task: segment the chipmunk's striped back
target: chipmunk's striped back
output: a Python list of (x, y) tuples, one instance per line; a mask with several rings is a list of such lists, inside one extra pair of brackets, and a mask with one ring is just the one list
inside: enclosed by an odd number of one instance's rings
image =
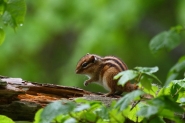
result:
[(107, 56), (103, 58), (103, 62), (104, 60), (106, 64), (107, 63), (111, 64), (117, 68), (118, 69), (120, 70), (118, 71), (123, 71), (128, 69), (127, 65), (118, 58), (113, 56)]

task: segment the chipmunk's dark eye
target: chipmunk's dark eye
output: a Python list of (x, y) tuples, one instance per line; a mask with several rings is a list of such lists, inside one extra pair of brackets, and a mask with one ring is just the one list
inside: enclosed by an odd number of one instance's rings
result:
[(86, 62), (84, 62), (82, 65), (83, 69), (84, 68), (89, 64)]

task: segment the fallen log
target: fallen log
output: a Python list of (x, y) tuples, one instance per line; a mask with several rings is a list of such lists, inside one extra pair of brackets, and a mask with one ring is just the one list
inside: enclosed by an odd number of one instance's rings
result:
[(75, 87), (71, 87), (58, 85), (50, 84), (42, 84), (34, 82), (30, 82), (25, 80), (23, 80), (20, 78), (13, 78), (2, 76), (0, 76), (0, 113), (1, 115), (5, 115), (9, 117), (14, 120), (29, 121), (33, 121), (34, 119), (35, 113), (41, 108), (45, 107), (47, 104), (57, 100), (73, 100), (76, 98), (82, 97), (87, 99), (90, 100), (97, 100), (101, 101), (107, 105), (109, 105), (111, 101), (116, 99), (118, 98), (106, 97), (104, 96), (100, 93), (95, 93), (91, 92)]

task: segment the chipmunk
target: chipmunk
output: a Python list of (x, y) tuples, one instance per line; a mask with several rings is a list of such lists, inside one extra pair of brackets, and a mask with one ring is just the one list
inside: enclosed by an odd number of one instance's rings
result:
[(109, 96), (112, 95), (113, 95), (118, 92), (119, 94), (123, 92), (129, 92), (137, 89), (139, 87), (135, 84), (130, 84), (132, 83), (128, 82), (123, 86), (119, 85), (117, 85), (118, 80), (115, 80), (113, 79), (115, 75), (116, 75), (120, 72), (128, 69), (126, 64), (123, 62), (118, 58), (113, 56), (109, 56), (101, 57), (97, 55), (87, 53), (86, 55), (81, 58), (77, 64), (76, 69), (76, 74), (84, 74), (88, 76), (90, 78), (84, 82), (85, 87), (86, 86), (90, 83), (94, 82), (99, 84), (102, 85), (105, 89), (109, 91), (109, 93), (105, 95)]

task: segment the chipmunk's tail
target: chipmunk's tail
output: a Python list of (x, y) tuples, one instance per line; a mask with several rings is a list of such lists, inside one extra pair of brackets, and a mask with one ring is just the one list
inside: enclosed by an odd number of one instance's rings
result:
[(126, 92), (130, 92), (138, 89), (138, 85), (137, 84), (133, 84), (129, 82), (127, 82), (124, 87), (124, 91)]

